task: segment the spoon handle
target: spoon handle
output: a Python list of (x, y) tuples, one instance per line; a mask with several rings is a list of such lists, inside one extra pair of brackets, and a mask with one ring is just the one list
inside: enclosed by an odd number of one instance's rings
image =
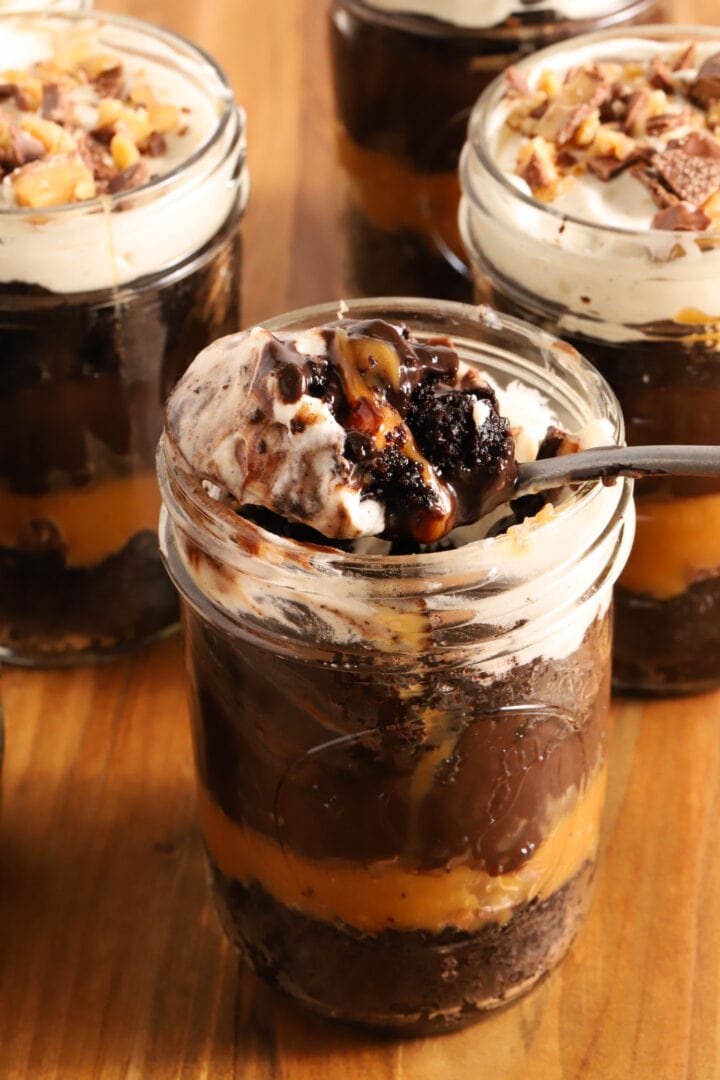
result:
[(599, 479), (613, 479), (620, 476), (636, 478), (671, 475), (704, 476), (720, 475), (720, 446), (659, 445), (655, 446), (619, 447), (615, 446), (601, 447), (573, 454), (520, 464), (515, 495), (535, 493), (564, 485)]

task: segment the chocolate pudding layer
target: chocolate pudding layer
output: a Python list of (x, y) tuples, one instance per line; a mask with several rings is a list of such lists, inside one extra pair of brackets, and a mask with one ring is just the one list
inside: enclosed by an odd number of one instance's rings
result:
[(461, 25), (442, 17), (443, 4), (436, 4), (437, 18), (393, 9), (392, 5), (366, 3), (361, 0), (333, 0), (329, 17), (338, 127), (338, 155), (347, 186), (348, 283), (356, 294), (419, 295), (470, 300), (473, 286), (463, 266), (464, 253), (456, 222), (460, 192), (457, 169), (470, 109), (481, 92), (505, 67), (537, 49), (574, 35), (607, 26), (657, 21), (663, 16), (660, 6), (651, 2), (605, 5), (605, 11), (591, 16), (568, 14), (569, 5), (544, 4), (526, 12), (521, 3), (496, 25), (481, 25), (483, 12), (473, 14), (474, 25)]
[(234, 218), (207, 247), (170, 273), (155, 275), (116, 291), (63, 295), (18, 283), (0, 285), (0, 557), (0, 647), (11, 651), (15, 660), (61, 662), (85, 650), (111, 652), (153, 636), (178, 622), (176, 595), (161, 563), (156, 537), (160, 498), (153, 467), (155, 448), (162, 429), (163, 401), (195, 353), (215, 338), (236, 329), (239, 321), (240, 240)]

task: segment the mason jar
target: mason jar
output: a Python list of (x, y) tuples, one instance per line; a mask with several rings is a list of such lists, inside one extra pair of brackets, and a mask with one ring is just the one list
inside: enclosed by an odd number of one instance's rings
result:
[[(493, 159), (492, 142), (505, 89), (500, 79), (480, 98), (472, 114), (461, 166), (463, 198), (460, 214), (463, 237), (475, 269), (478, 294), (498, 308), (523, 317), (563, 337), (585, 353), (606, 377), (621, 401), (630, 444), (716, 444), (720, 422), (720, 330), (718, 234), (629, 229), (570, 216), (523, 193)], [(669, 477), (637, 483), (637, 541), (616, 591), (615, 683), (620, 689), (661, 694), (702, 691), (720, 684), (720, 481)], [(720, 44), (719, 29), (655, 27), (634, 31), (631, 39), (617, 32), (591, 36), (573, 41), (569, 63), (623, 56), (623, 40), (632, 44), (657, 41), (680, 53), (692, 39)], [(569, 45), (552, 48), (518, 66), (521, 73), (563, 65)]]
[(178, 622), (177, 601), (158, 554), (157, 531), (160, 498), (153, 466), (165, 397), (196, 352), (213, 339), (239, 327), (240, 217), (246, 205), (245, 122), (225, 75), (212, 59), (185, 39), (135, 19), (103, 14), (101, 18), (65, 15), (0, 17), (0, 68), (20, 41), (29, 53), (47, 55), (54, 41), (90, 41), (99, 54), (119, 57), (128, 72), (137, 70), (179, 107), (187, 143), (165, 169), (138, 186), (84, 201), (44, 207), (3, 206), (0, 216), (0, 655), (16, 663), (65, 664), (112, 654), (163, 633)]
[[(525, 993), (565, 955), (586, 911), (597, 852), (605, 783), (610, 674), (611, 592), (631, 544), (634, 519), (630, 484), (589, 484), (505, 533), (449, 550), (410, 555), (360, 555), (281, 537), (230, 511), (187, 468), (166, 431), (157, 454), (162, 495), (161, 546), (183, 607), (200, 819), (216, 906), (228, 936), (258, 975), (304, 1005), (327, 1016), (408, 1034), (441, 1032), (466, 1024)], [(622, 414), (604, 382), (582, 358), (550, 336), (485, 309), (450, 303), (382, 299), (348, 303), (346, 316), (404, 322), (418, 340), (452, 338), (461, 359), (489, 374), (502, 387), (517, 379), (544, 396), (568, 431), (604, 419), (618, 442), (623, 438)], [(264, 325), (273, 332), (325, 325), (338, 316), (335, 304), (284, 315)]]
[(658, 0), (548, 0), (529, 8), (517, 0), (331, 0), (329, 20), (337, 119), (337, 152), (345, 183), (346, 282), (353, 295), (420, 295), (470, 300), (472, 288), (457, 227), (457, 210), (460, 194), (456, 170), (471, 106), (492, 79), (521, 56), (569, 36), (608, 26), (627, 26), (659, 19), (663, 14)]

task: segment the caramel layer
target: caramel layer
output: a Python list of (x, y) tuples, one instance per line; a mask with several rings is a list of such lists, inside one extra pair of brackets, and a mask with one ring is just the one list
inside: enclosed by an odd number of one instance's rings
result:
[(472, 932), (489, 923), (508, 921), (516, 907), (537, 898), (544, 900), (577, 875), (582, 865), (596, 855), (606, 776), (603, 768), (570, 809), (560, 816), (532, 857), (514, 872), (493, 877), (485, 871), (465, 864), (447, 870), (425, 871), (403, 867), (399, 860), (364, 865), (303, 857), (227, 817), (201, 784), (199, 788), (199, 813), (206, 844), (215, 863), (226, 876), (246, 883), (257, 881), (280, 902), (317, 919), (342, 922), (372, 934), (385, 929), (440, 931), (448, 925)]
[(637, 502), (637, 528), (634, 544), (629, 561), (620, 579), (620, 584), (629, 591), (649, 595), (659, 600), (666, 600), (683, 593), (693, 582), (720, 574), (720, 494), (712, 494), (682, 499), (666, 499), (640, 498)]
[(89, 566), (97, 564), (121, 550), (136, 533), (145, 530), (156, 531), (161, 501), (155, 473), (144, 473), (104, 481), (86, 488), (70, 489), (35, 496), (23, 495), (0, 490), (0, 545), (30, 551), (39, 549), (33, 537), (41, 532), (40, 523), (49, 522), (57, 531), (66, 549), (65, 557), (68, 566)]
[(457, 219), (460, 196), (459, 180), (456, 171), (426, 173), (413, 170), (401, 164), (391, 156), (359, 147), (343, 130), (339, 128), (337, 140), (339, 160), (347, 175), (350, 199), (363, 213), (374, 227), (387, 231), (409, 230), (427, 237), (431, 245), (435, 234), (439, 236), (460, 257), (463, 253)]

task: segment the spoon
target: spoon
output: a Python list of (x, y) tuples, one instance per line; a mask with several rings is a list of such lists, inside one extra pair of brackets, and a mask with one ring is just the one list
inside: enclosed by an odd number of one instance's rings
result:
[(657, 445), (625, 447), (611, 446), (597, 448), (557, 457), (524, 463), (519, 466), (517, 480), (511, 498), (536, 493), (553, 488), (599, 479), (612, 480), (620, 476), (634, 478), (666, 476), (720, 476), (720, 446)]

